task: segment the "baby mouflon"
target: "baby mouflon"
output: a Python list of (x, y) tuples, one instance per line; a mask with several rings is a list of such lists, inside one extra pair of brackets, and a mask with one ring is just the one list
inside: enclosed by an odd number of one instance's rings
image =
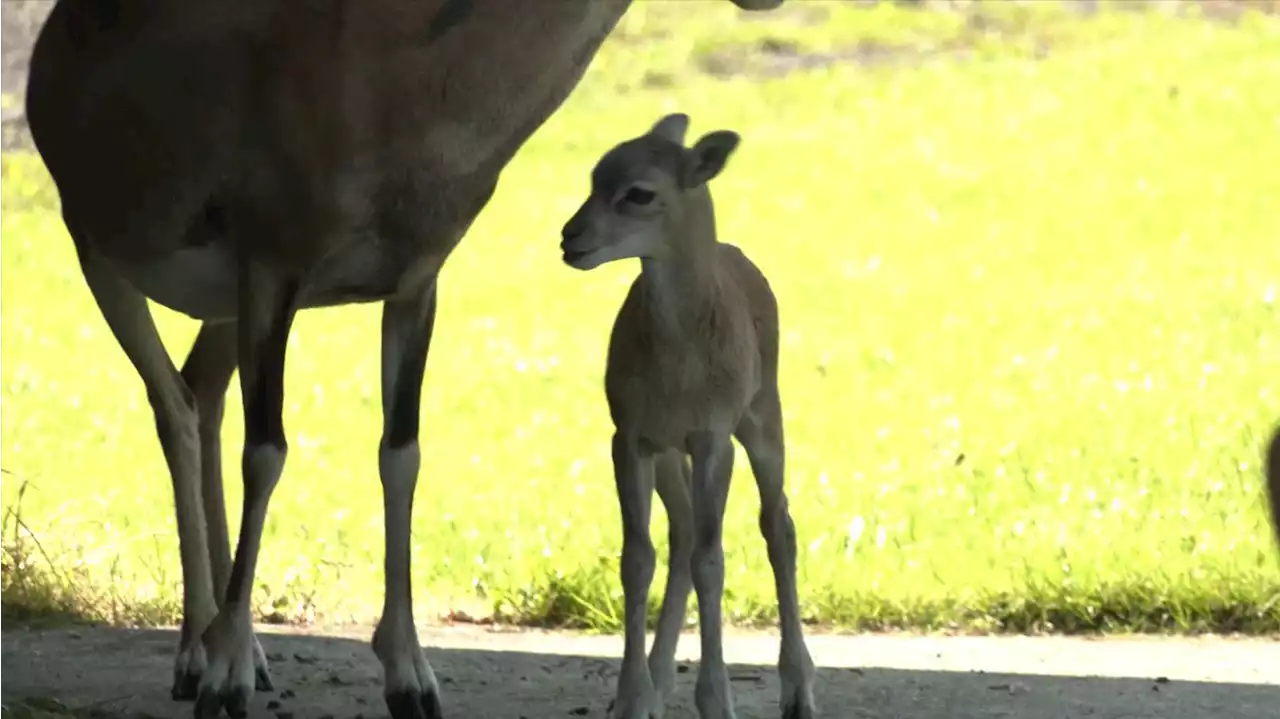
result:
[[(722, 523), (734, 460), (734, 437), (745, 449), (761, 498), (760, 524), (776, 583), (781, 630), (779, 665), (783, 719), (814, 718), (813, 664), (803, 636), (796, 587), (796, 536), (784, 490), (784, 434), (777, 378), (779, 341), (777, 301), (764, 275), (737, 247), (718, 241), (708, 182), (717, 176), (741, 141), (729, 130), (714, 131), (685, 147), (689, 116), (678, 112), (661, 118), (646, 134), (615, 146), (593, 167), (589, 197), (563, 228), (563, 259), (570, 266), (585, 271), (617, 259), (639, 258), (642, 267), (615, 320), (609, 345), (605, 386), (613, 424), (612, 456), (623, 524), (621, 575), (625, 599), (625, 648), (612, 719), (660, 718), (675, 681), (674, 656), (691, 586), (697, 594), (702, 651), (695, 700), (701, 719), (734, 719), (734, 709), (722, 646), (721, 608), (724, 578)], [(646, 663), (645, 645), (646, 600), (654, 572), (655, 552), (649, 533), (652, 494), (655, 488), (668, 513), (670, 530), (669, 573), (654, 643)]]

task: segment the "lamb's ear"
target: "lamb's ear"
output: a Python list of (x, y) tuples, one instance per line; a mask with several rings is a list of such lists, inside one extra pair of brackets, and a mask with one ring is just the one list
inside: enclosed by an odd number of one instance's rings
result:
[(683, 146), (691, 118), (685, 113), (671, 113), (662, 118), (650, 129), (650, 134), (664, 138), (679, 145)]
[(709, 133), (698, 140), (696, 144), (686, 152), (681, 173), (681, 185), (686, 189), (691, 189), (709, 181), (722, 171), (729, 157), (736, 149), (740, 141), (740, 135), (726, 129)]

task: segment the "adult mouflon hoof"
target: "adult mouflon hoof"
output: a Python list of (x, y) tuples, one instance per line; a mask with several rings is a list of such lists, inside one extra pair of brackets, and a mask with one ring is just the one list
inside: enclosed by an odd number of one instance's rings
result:
[(256, 687), (263, 677), (258, 664), (259, 656), (265, 661), (246, 615), (234, 609), (224, 607), (205, 632), (201, 640), (207, 656), (207, 666), (201, 676), (194, 714), (195, 719), (216, 719), (224, 708), (233, 719), (247, 717), (247, 709)]
[(611, 700), (606, 712), (607, 719), (663, 719), (663, 712), (661, 707), (651, 706), (649, 702), (636, 701), (620, 704), (617, 699)]
[[(171, 698), (175, 701), (192, 701), (198, 698), (201, 680), (207, 664), (206, 653), (202, 642), (193, 642), (190, 647), (180, 650), (175, 664), (171, 689)], [(255, 636), (253, 642), (254, 683), (256, 691), (274, 691), (274, 685), (265, 654)]]
[(264, 651), (258, 641), (256, 635), (253, 638), (253, 655), (255, 678), (255, 690), (265, 692), (274, 691), (275, 687), (269, 671), (269, 665)]
[(443, 715), (438, 681), (418, 642), (411, 615), (404, 613), (388, 613), (380, 620), (372, 641), (373, 648), (384, 668), (384, 697), (392, 719), (441, 719)]
[(197, 699), (194, 713), (195, 719), (216, 719), (224, 708), (231, 719), (245, 719), (248, 713), (247, 709), (251, 693), (248, 687), (239, 685), (229, 685), (220, 689), (211, 687), (201, 690)]
[(816, 719), (816, 713), (813, 705), (801, 702), (795, 702), (783, 706), (782, 719)]
[(443, 719), (443, 711), (438, 692), (432, 689), (424, 691), (406, 690), (389, 693), (384, 697), (392, 719)]
[(798, 681), (789, 680), (786, 674), (783, 675), (781, 700), (780, 699), (782, 719), (816, 719), (817, 713), (812, 689), (813, 679), (813, 665), (806, 653), (803, 665), (805, 669), (801, 675), (802, 679)]
[(186, 647), (181, 647), (175, 659), (171, 692), (172, 699), (176, 701), (191, 701), (197, 697), (201, 677), (207, 665), (207, 657), (202, 643), (197, 639), (192, 641)]

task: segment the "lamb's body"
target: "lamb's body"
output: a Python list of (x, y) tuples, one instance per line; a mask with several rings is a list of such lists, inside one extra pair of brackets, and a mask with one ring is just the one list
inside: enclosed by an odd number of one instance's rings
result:
[[(814, 716), (813, 665), (803, 638), (796, 588), (796, 538), (783, 487), (785, 447), (778, 385), (778, 307), (765, 275), (736, 247), (717, 241), (712, 201), (705, 183), (718, 173), (739, 140), (733, 132), (711, 133), (687, 151), (682, 144), (688, 118), (678, 114), (665, 117), (648, 134), (612, 149), (594, 169), (592, 195), (564, 228), (565, 262), (583, 270), (612, 260), (638, 256), (643, 270), (629, 291), (613, 325), (606, 372), (606, 393), (615, 429), (612, 453), (624, 531), (621, 571), (625, 597), (625, 653), (614, 706), (614, 719), (658, 718), (675, 681), (674, 655), (691, 586), (697, 590), (702, 648), (696, 703), (702, 719), (733, 719), (734, 712), (721, 641), (723, 577), (722, 522), (734, 460), (733, 436), (744, 446), (760, 491), (760, 520), (776, 582), (782, 635), (780, 662), (783, 719), (808, 719)], [(667, 511), (671, 535), (668, 580), (653, 647), (645, 661), (645, 606), (656, 560), (648, 529), (655, 487)]]
[[(740, 418), (762, 394), (776, 390), (778, 351), (778, 313), (776, 301), (765, 276), (737, 246), (717, 242), (714, 247), (714, 262), (701, 293), (687, 287), (664, 287), (661, 279), (664, 268), (654, 260), (634, 282), (616, 318), (611, 337), (606, 374), (606, 391), (613, 421), (656, 448), (684, 450), (689, 434), (710, 429), (719, 421), (728, 420), (735, 429)], [(678, 327), (672, 327), (663, 310), (677, 298), (663, 296), (664, 291), (680, 293)]]

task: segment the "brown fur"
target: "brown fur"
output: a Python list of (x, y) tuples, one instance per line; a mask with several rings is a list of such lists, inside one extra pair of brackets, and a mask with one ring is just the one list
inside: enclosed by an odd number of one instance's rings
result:
[[(722, 421), (733, 427), (762, 393), (771, 396), (777, 393), (778, 315), (775, 297), (764, 275), (738, 247), (718, 241), (706, 254), (711, 265), (700, 272), (703, 285), (680, 298), (680, 327), (668, 326), (656, 294), (661, 291), (641, 275), (634, 282), (618, 314), (611, 335), (606, 372), (606, 393), (615, 426), (632, 431), (656, 447), (685, 449), (685, 437)], [(683, 256), (676, 261), (697, 261)]]
[[(284, 354), (295, 313), (308, 307), (383, 300), (382, 357), (384, 427), (378, 462), (386, 503), (386, 596), (373, 644), (384, 671), (384, 691), (393, 719), (439, 719), (438, 685), (417, 641), (410, 588), (409, 524), (420, 459), (418, 441), (419, 394), (436, 311), (436, 280), (444, 262), (488, 202), (506, 163), (570, 94), (631, 0), (60, 0), (49, 15), (32, 51), (25, 110), (34, 142), (52, 175), (85, 278), (105, 320), (145, 385), (172, 480), (183, 569), (183, 621), (172, 690), (175, 699), (196, 698), (196, 717), (243, 712), (255, 688), (271, 688), (265, 658), (249, 623), (253, 578), (268, 502), (284, 466), (288, 448), (282, 418)], [(245, 405), (244, 518), (232, 563), (223, 508), (219, 429), (226, 387), (238, 368)], [(205, 322), (180, 372), (168, 356), (151, 316), (147, 298)], [(775, 8), (782, 0), (732, 0), (745, 9)]]
[(566, 227), (566, 253), (598, 253), (635, 241), (618, 196), (636, 182), (657, 189), (656, 210), (645, 209), (639, 221), (653, 227), (652, 246), (618, 314), (612, 331), (606, 373), (606, 392), (615, 424), (658, 447), (684, 449), (687, 434), (716, 427), (731, 430), (759, 393), (776, 393), (778, 318), (776, 300), (766, 278), (738, 247), (717, 240), (712, 198), (705, 183), (682, 189), (678, 177), (686, 158), (681, 143), (653, 132), (619, 145), (606, 154), (592, 172), (592, 195)]
[[(612, 453), (623, 527), (621, 571), (625, 608), (624, 658), (615, 701), (614, 719), (642, 719), (659, 714), (674, 685), (674, 653), (691, 584), (697, 590), (703, 655), (695, 701), (702, 719), (733, 719), (733, 702), (720, 648), (723, 581), (722, 520), (735, 453), (729, 437), (736, 436), (746, 450), (761, 496), (760, 528), (765, 537), (777, 588), (782, 639), (779, 665), (783, 719), (811, 719), (815, 714), (812, 690), (813, 666), (802, 635), (795, 576), (796, 538), (783, 487), (784, 441), (777, 372), (779, 331), (777, 301), (763, 273), (735, 246), (717, 241), (709, 181), (719, 173), (739, 142), (735, 132), (710, 132), (689, 149), (682, 144), (689, 118), (681, 113), (665, 116), (648, 133), (610, 149), (593, 170), (591, 194), (563, 229), (565, 262), (584, 271), (618, 259), (640, 258), (642, 267), (613, 324), (605, 375), (606, 394), (615, 429)], [(652, 493), (655, 487), (667, 511), (671, 534), (667, 585), (652, 650), (644, 655), (645, 603), (655, 563), (648, 528)]]
[(114, 22), (100, 17), (102, 3), (63, 1), (52, 12), (33, 50), (27, 110), (35, 141), (56, 182), (78, 238), (121, 261), (144, 261), (191, 244), (225, 241), (205, 221), (211, 206), (238, 223), (265, 226), (245, 250), (293, 272), (303, 272), (372, 234), (382, 238), (398, 269), (423, 256), (446, 256), (491, 192), (502, 167), (573, 89), (598, 48), (629, 4), (629, 0), (572, 0), (530, 4), (513, 13), (507, 0), (473, 0), (466, 18), (437, 38), (429, 39), (428, 26), (449, 0), (330, 0), (326, 2), (119, 0)]

